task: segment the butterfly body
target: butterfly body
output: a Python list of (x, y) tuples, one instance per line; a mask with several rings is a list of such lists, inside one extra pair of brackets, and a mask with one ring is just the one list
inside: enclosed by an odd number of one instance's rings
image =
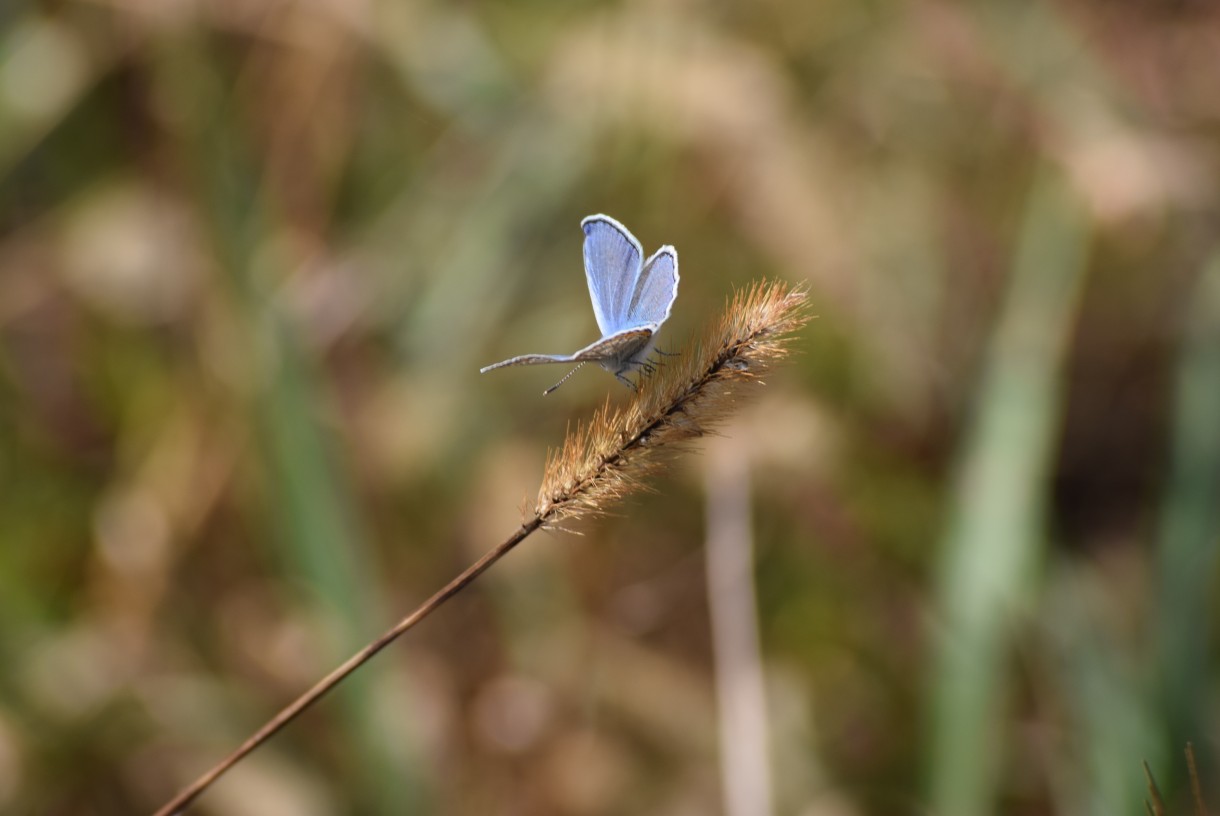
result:
[[(628, 385), (632, 385), (625, 375), (637, 370), (651, 371), (652, 365), (648, 359), (658, 330), (668, 317), (675, 299), (679, 280), (677, 254), (672, 246), (663, 246), (645, 261), (639, 241), (622, 225), (607, 215), (594, 215), (583, 219), (585, 271), (596, 320), (603, 338), (569, 355), (530, 354), (514, 357), (481, 369), (481, 373), (507, 366), (524, 365), (595, 362)], [(549, 393), (566, 381), (566, 377), (544, 393)]]

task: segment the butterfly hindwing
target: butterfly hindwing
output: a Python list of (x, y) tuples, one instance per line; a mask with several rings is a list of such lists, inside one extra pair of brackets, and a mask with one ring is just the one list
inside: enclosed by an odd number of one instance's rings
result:
[(677, 252), (673, 247), (668, 245), (662, 247), (644, 263), (629, 303), (627, 319), (631, 325), (651, 325), (659, 328), (668, 318), (677, 294), (679, 280)]
[(623, 331), (597, 341), (572, 355), (573, 361), (599, 362), (605, 369), (616, 372), (626, 371), (638, 365), (637, 359), (651, 342), (654, 331), (650, 326)]

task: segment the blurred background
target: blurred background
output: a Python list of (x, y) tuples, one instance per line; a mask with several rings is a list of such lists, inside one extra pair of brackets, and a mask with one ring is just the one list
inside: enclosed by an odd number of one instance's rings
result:
[(194, 811), (219, 814), (1127, 814), (1144, 813), (1146, 760), (1174, 814), (1191, 812), (1184, 745), (1194, 742), (1205, 794), (1217, 808), (1216, 550), (1220, 542), (1220, 7), (1204, 0), (989, 2), (825, 0), (468, 3), (316, 0), (20, 0), (0, 8), (0, 812), (57, 814), (149, 812), (218, 760), (288, 701), (516, 528), (566, 427), (631, 394), (604, 371), (586, 368), (545, 399), (564, 367), (477, 370), (516, 353), (573, 351), (598, 337), (581, 268), (580, 218), (603, 211), (626, 223), (649, 252), (668, 242), (681, 253), (682, 289), (660, 345), (675, 352), (718, 313), (732, 290), (764, 277), (808, 285), (814, 321), (800, 334), (792, 363), (778, 370), (723, 430), (607, 518), (536, 536), (208, 791)]

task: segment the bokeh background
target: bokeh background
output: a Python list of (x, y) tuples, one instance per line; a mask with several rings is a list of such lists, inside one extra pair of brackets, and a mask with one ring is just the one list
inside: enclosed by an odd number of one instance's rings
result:
[(1097, 814), (1144, 813), (1146, 760), (1175, 813), (1190, 812), (1184, 744), (1194, 742), (1205, 794), (1217, 808), (1216, 553), (1220, 534), (1220, 6), (1206, 0), (990, 2), (824, 0), (450, 3), (421, 0), (61, 0), (0, 5), (0, 812), (58, 814), (151, 812), (306, 687), (514, 529), (566, 427), (630, 393), (601, 370), (584, 370), (544, 399), (563, 367), (477, 372), (480, 366), (523, 352), (569, 352), (597, 338), (580, 263), (580, 218), (601, 211), (623, 220), (650, 251), (669, 242), (681, 253), (682, 289), (661, 346), (678, 351), (735, 289), (763, 276), (808, 285), (814, 320), (797, 339), (798, 352), (714, 438), (608, 517), (535, 537), (206, 793), (195, 812), (234, 814)]

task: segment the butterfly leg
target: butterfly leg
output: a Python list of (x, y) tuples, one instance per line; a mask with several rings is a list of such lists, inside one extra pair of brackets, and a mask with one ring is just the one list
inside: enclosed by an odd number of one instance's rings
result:
[(640, 363), (642, 369), (650, 376), (656, 373), (667, 364), (664, 358), (675, 357), (679, 357), (680, 353), (672, 353), (656, 348), (652, 349), (656, 356), (647, 358)]
[(626, 377), (625, 377), (623, 372), (627, 369), (623, 369), (616, 372), (615, 373), (616, 378), (625, 385), (635, 391), (639, 390), (638, 385)]
[[(659, 357), (641, 359), (637, 364), (645, 376), (652, 376), (658, 373), (660, 369), (666, 367), (666, 362)], [(680, 356), (675, 354), (670, 354), (663, 352), (658, 352), (665, 356)]]

